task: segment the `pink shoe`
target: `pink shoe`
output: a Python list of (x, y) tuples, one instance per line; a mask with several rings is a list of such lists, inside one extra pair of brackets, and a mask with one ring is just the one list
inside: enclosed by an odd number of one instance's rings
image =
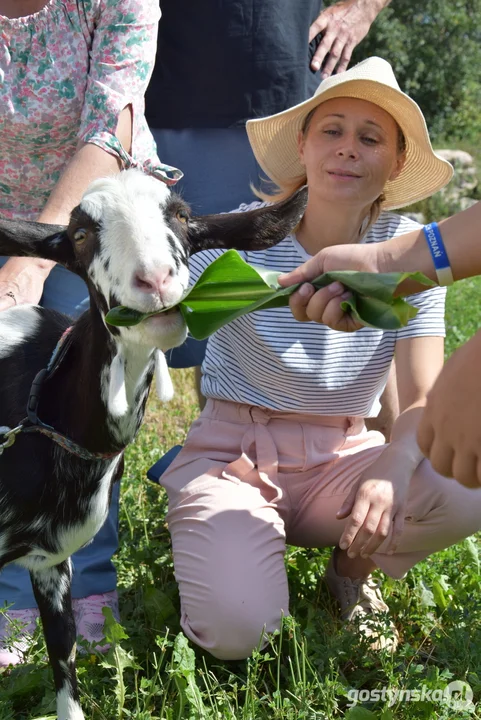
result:
[(37, 608), (31, 608), (22, 610), (10, 610), (5, 613), (0, 614), (0, 667), (6, 667), (25, 662), (25, 656), (31, 645), (34, 633), (36, 629), (39, 612)]
[[(90, 596), (73, 600), (73, 608), (77, 633), (99, 652), (106, 653), (110, 648), (109, 644), (99, 645), (104, 639), (104, 625), (105, 619), (101, 608), (109, 607), (118, 623), (120, 621), (117, 590), (102, 594)], [(78, 650), (82, 655), (82, 647)]]

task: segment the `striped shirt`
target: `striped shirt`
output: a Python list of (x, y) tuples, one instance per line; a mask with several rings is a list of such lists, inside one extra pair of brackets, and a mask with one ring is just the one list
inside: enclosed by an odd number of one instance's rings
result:
[[(235, 401), (277, 410), (313, 414), (376, 417), (380, 409), (379, 399), (385, 387), (397, 340), (425, 336), (444, 336), (445, 288), (437, 287), (406, 299), (419, 309), (418, 314), (401, 330), (386, 331), (365, 327), (354, 333), (335, 331), (322, 324), (296, 322), (288, 307), (258, 311), (241, 317), (217, 331), (209, 340), (202, 370), (202, 391), (206, 397)], [(264, 251), (239, 253), (246, 262), (269, 269), (287, 272), (297, 267), (310, 257), (292, 234), (274, 247)], [(419, 223), (394, 213), (383, 213), (362, 242), (379, 242), (419, 228)], [(194, 283), (205, 267), (224, 251), (210, 250), (195, 254), (190, 260), (192, 279)], [(262, 203), (256, 202), (239, 207), (241, 211), (258, 208)]]

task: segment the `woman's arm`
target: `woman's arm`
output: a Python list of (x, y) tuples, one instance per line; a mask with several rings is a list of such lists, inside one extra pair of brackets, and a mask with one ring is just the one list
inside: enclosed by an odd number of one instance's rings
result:
[(393, 359), (385, 389), (380, 399), (381, 409), (377, 417), (371, 418), (366, 418), (365, 423), (368, 430), (375, 430), (380, 432), (384, 435), (386, 442), (390, 441), (393, 426), (400, 413), (397, 386), (395, 361)]
[[(121, 162), (119, 158), (106, 152), (98, 146), (80, 141), (77, 150), (65, 169), (38, 218), (40, 222), (55, 224), (68, 224), (71, 210), (78, 204), (85, 190), (92, 181), (97, 178), (119, 172), (121, 168)], [(126, 150), (130, 153), (132, 141), (132, 113), (130, 107), (126, 107), (121, 111), (115, 135)]]
[(340, 541), (340, 548), (349, 549), (350, 557), (360, 556), (367, 557), (374, 553), (386, 538), (390, 536), (388, 551), (395, 552), (402, 534), (410, 481), (423, 456), (417, 444), (416, 433), (427, 395), (442, 368), (444, 343), (442, 337), (421, 337), (399, 340), (396, 345), (397, 381), (401, 413), (394, 424), (391, 440), (377, 460), (365, 471), (337, 514), (338, 519), (349, 518)]
[[(80, 199), (85, 189), (93, 179), (119, 171), (124, 159), (134, 152), (135, 131), (143, 122), (145, 133), (142, 148), (146, 161), (149, 157), (156, 162), (155, 148), (144, 121), (144, 96), (152, 71), (155, 59), (158, 20), (160, 12), (157, 0), (97, 0), (97, 13), (90, 56), (90, 67), (78, 135), (79, 143), (75, 154), (65, 168), (38, 220), (45, 223), (63, 224), (68, 222), (70, 212)], [(0, 311), (19, 303), (38, 303), (42, 295), (44, 283), (54, 264), (40, 259), (11, 258), (0, 271)]]
[[(475, 205), (449, 218), (439, 222), (439, 228), (449, 257), (454, 279), (457, 280), (481, 274), (481, 202), (477, 202)], [(430, 252), (423, 231), (419, 230), (393, 239), (383, 244), (379, 259), (379, 272), (402, 271), (420, 271), (436, 282), (437, 278)], [(402, 287), (402, 295), (411, 294), (413, 286), (409, 287), (406, 282)], [(425, 288), (416, 286), (417, 292)]]
[[(71, 210), (77, 205), (90, 182), (96, 178), (120, 171), (120, 162), (118, 158), (106, 152), (98, 146), (81, 142), (76, 152), (65, 169), (38, 218), (40, 222), (55, 224), (68, 224)], [(17, 304), (30, 303), (38, 303), (42, 295), (44, 283), (55, 263), (46, 260), (34, 258), (10, 258), (0, 270), (0, 311)], [(117, 129), (119, 141), (129, 150), (131, 146), (131, 130), (132, 124), (130, 107), (122, 111)]]
[(442, 369), (444, 360), (444, 337), (427, 337), (397, 340), (396, 346), (396, 373), (399, 398), (400, 415), (394, 423), (390, 445), (385, 449), (404, 457), (404, 465), (410, 477), (423, 458), (417, 443), (417, 429), (423, 409), (426, 404), (428, 394), (434, 384)]

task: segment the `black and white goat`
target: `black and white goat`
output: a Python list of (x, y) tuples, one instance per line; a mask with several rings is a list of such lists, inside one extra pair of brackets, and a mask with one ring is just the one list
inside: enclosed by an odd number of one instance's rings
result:
[[(29, 570), (41, 617), (57, 693), (58, 720), (80, 720), (84, 717), (79, 702), (75, 669), (75, 626), (70, 602), (71, 554), (90, 541), (106, 519), (113, 483), (119, 480), (123, 469), (122, 451), (134, 438), (141, 423), (156, 362), (158, 371), (157, 383), (164, 398), (170, 396), (170, 380), (162, 351), (182, 343), (187, 333), (180, 313), (173, 310), (130, 328), (109, 327), (103, 318), (112, 306), (124, 305), (145, 313), (176, 305), (188, 288), (188, 255), (207, 248), (263, 249), (283, 239), (301, 217), (306, 199), (305, 190), (283, 203), (245, 213), (191, 218), (189, 207), (163, 184), (133, 169), (92, 183), (72, 215), (68, 228), (34, 223), (0, 220), (0, 255), (43, 257), (60, 263), (87, 281), (91, 308), (74, 323), (56, 355), (55, 348), (72, 321), (62, 315), (36, 306), (17, 306), (0, 314), (0, 444), (5, 445), (0, 458), (0, 568), (13, 561)], [(41, 386), (33, 382), (40, 370), (48, 368)], [(17, 435), (7, 432), (21, 425)], [(28, 420), (22, 425), (28, 403)]]

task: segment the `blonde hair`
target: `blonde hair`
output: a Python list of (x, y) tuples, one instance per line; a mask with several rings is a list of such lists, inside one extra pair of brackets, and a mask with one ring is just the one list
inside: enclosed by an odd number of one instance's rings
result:
[[(299, 189), (307, 184), (307, 178), (305, 173), (280, 185), (270, 192), (265, 192), (256, 188), (251, 183), (251, 188), (255, 195), (265, 202), (274, 203), (286, 200), (295, 194)], [(385, 196), (382, 192), (377, 199), (372, 203), (367, 221), (363, 222), (360, 234), (360, 240), (364, 237), (368, 231), (378, 220), (382, 210), (382, 205), (385, 200)], [(406, 149), (406, 142), (404, 134), (401, 128), (395, 120), (398, 131), (398, 139), (397, 148), (398, 154), (404, 153)], [(313, 116), (320, 105), (316, 105), (307, 115), (304, 121), (301, 131), (305, 139)]]

